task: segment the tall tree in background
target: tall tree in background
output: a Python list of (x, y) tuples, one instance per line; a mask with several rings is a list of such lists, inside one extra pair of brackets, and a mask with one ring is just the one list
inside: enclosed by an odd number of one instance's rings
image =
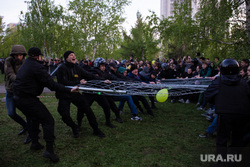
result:
[[(246, 22), (247, 24), (246, 23), (247, 34), (248, 40), (248, 44), (250, 44), (250, 1), (249, 0), (245, 0), (246, 8), (246, 15), (247, 17)], [(250, 53), (248, 53), (248, 54), (250, 58)]]
[(54, 57), (53, 55), (58, 52), (60, 52), (59, 49), (61, 48), (60, 41), (58, 38), (61, 34), (62, 28), (61, 24), (62, 22), (63, 12), (63, 8), (60, 6), (58, 7), (54, 5), (54, 1), (46, 0), (31, 0), (28, 4), (28, 11), (23, 16), (23, 20), (22, 18), (21, 23), (20, 32), (22, 37), (21, 40), (24, 45), (28, 48), (34, 46), (41, 48), (45, 56)]
[(176, 3), (175, 5), (174, 16), (161, 21), (158, 28), (162, 42), (162, 52), (169, 57), (177, 57), (185, 55), (194, 55), (195, 52), (199, 51), (206, 57), (212, 59), (215, 57), (219, 57), (223, 58), (230, 57), (238, 59), (243, 58), (249, 55), (250, 46), (248, 42), (249, 35), (247, 35), (249, 25), (247, 25), (249, 18), (249, 10), (244, 7), (250, 8), (246, 0), (200, 0), (200, 8), (194, 19), (191, 16), (191, 0), (187, 0), (182, 3)]
[(219, 56), (222, 58), (231, 57), (239, 59), (247, 55), (249, 51), (249, 47), (246, 28), (246, 21), (245, 0), (212, 0), (213, 1), (207, 0), (201, 0), (200, 10), (197, 15), (197, 20), (199, 24), (199, 33), (197, 32), (199, 40), (200, 45), (199, 50), (205, 54), (205, 56), (209, 56), (214, 57)]
[(3, 57), (4, 55), (4, 48), (3, 50), (4, 46), (2, 45), (4, 45), (3, 41), (4, 35), (4, 31), (3, 30), (4, 28), (3, 19), (4, 18), (0, 17), (0, 57)]
[(153, 22), (151, 21), (147, 24), (145, 20), (144, 22), (140, 12), (137, 12), (137, 20), (135, 25), (136, 26), (131, 29), (131, 36), (127, 35), (125, 31), (123, 33), (123, 41), (121, 45), (120, 52), (123, 56), (124, 58), (128, 57), (132, 55), (139, 59), (146, 60), (154, 59), (157, 54), (159, 51), (158, 46), (157, 48), (158, 42), (156, 35), (155, 37), (156, 34)]
[(74, 26), (74, 31), (72, 37), (73, 42), (72, 44), (73, 48), (83, 55), (86, 55), (90, 58), (94, 59), (95, 55), (100, 56), (106, 58), (111, 55), (118, 46), (121, 36), (120, 29), (121, 24), (126, 20), (121, 16), (124, 12), (124, 7), (130, 3), (130, 1), (124, 0), (75, 0), (71, 2), (69, 6), (70, 15), (69, 26)]
[(12, 27), (5, 29), (5, 25), (2, 21), (2, 19), (0, 16), (0, 57), (6, 58), (7, 57), (10, 55), (10, 52), (12, 45), (16, 44), (20, 44), (20, 35), (17, 31), (17, 30), (19, 27), (19, 25), (16, 25), (16, 27)]
[(173, 58), (177, 58), (181, 56), (184, 56), (188, 54), (192, 54), (193, 49), (196, 47), (195, 38), (195, 32), (197, 28), (191, 14), (192, 12), (191, 4), (191, 0), (187, 1), (180, 3), (175, 2), (175, 6), (174, 15), (171, 17), (163, 19), (160, 23), (158, 29), (160, 33), (160, 37), (162, 42), (162, 53), (167, 56)]

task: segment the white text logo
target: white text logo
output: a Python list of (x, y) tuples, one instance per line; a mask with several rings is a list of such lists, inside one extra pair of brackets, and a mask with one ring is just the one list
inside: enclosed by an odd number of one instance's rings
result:
[(238, 154), (227, 154), (226, 157), (222, 158), (224, 157), (220, 154), (217, 155), (213, 154), (201, 154), (200, 156), (200, 160), (203, 162), (241, 162), (242, 160), (242, 155), (240, 154), (236, 155)]

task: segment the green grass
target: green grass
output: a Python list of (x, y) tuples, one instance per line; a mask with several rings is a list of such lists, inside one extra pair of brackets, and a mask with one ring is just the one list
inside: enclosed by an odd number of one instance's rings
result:
[[(151, 118), (145, 114), (139, 114), (143, 117), (143, 121), (134, 121), (130, 120), (130, 111), (126, 104), (124, 110), (126, 113), (121, 115), (124, 123), (113, 122), (117, 127), (112, 129), (105, 126), (105, 121), (104, 114), (101, 108), (95, 102), (92, 106), (98, 121), (100, 129), (105, 133), (107, 137), (102, 139), (92, 135), (92, 131), (85, 116), (79, 138), (73, 138), (71, 129), (63, 123), (57, 111), (57, 99), (53, 97), (41, 98), (41, 99), (51, 112), (55, 120), (55, 128), (56, 144), (55, 151), (61, 160), (56, 165), (41, 156), (44, 150), (36, 152), (31, 152), (28, 145), (22, 144), (27, 135), (17, 136), (21, 128), (18, 124), (8, 117), (5, 105), (5, 103), (0, 103), (0, 133), (1, 137), (0, 148), (0, 167), (14, 167), (18, 166), (33, 167), (48, 167), (52, 166), (61, 167), (190, 167), (198, 167), (207, 165), (200, 162), (200, 153), (210, 153), (215, 151), (215, 138), (199, 138), (198, 135), (204, 131), (211, 124), (200, 116), (201, 111), (196, 111), (196, 107), (194, 103), (188, 104), (183, 104), (177, 103), (173, 104), (168, 101), (163, 103), (156, 103), (158, 109), (154, 111), (155, 117)], [(76, 115), (76, 107), (71, 105), (71, 115), (75, 121)], [(45, 144), (41, 132), (40, 137), (40, 143)], [(111, 113), (112, 120), (115, 118), (114, 113)], [(23, 116), (20, 111), (17, 112)], [(5, 95), (1, 94), (0, 98)]]

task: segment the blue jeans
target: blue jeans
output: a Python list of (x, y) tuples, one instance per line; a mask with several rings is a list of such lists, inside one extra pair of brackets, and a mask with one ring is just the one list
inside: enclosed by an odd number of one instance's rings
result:
[(217, 116), (216, 116), (213, 121), (211, 125), (207, 128), (207, 132), (210, 134), (212, 134), (216, 131), (217, 125)]
[(13, 120), (20, 124), (23, 128), (27, 128), (27, 124), (25, 120), (20, 116), (16, 113), (16, 108), (13, 98), (13, 93), (7, 92), (6, 93), (6, 106), (8, 114)]
[(125, 102), (126, 100), (128, 104), (131, 111), (132, 116), (133, 115), (137, 115), (138, 113), (138, 112), (131, 96), (129, 95), (118, 95), (116, 96), (112, 96), (115, 102), (116, 101), (120, 101), (118, 108), (120, 110), (122, 110), (124, 106)]

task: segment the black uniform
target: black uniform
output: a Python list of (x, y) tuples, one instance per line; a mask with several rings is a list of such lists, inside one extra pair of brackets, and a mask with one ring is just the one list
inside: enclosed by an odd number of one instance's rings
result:
[(237, 75), (223, 75), (220, 77), (216, 78), (204, 93), (206, 100), (210, 102), (215, 103), (215, 111), (218, 115), (217, 138), (216, 144), (218, 153), (224, 155), (227, 153), (227, 142), (229, 141), (231, 133), (232, 132), (231, 148), (242, 147), (247, 144), (243, 141), (243, 136), (248, 132), (247, 125), (250, 120), (250, 88), (246, 81), (242, 79)]
[[(103, 78), (104, 79), (113, 80), (117, 80), (119, 79), (115, 76), (111, 74), (111, 72), (106, 71), (108, 70), (102, 71), (97, 67), (93, 67), (95, 68), (91, 68), (90, 72), (99, 77)], [(121, 120), (119, 111), (115, 103), (114, 104), (113, 96), (105, 96), (106, 98), (105, 102), (106, 101), (108, 101), (110, 108), (115, 114), (116, 116), (116, 120), (120, 120), (120, 121), (117, 122), (121, 122)]]
[(45, 67), (38, 61), (30, 57), (28, 57), (24, 63), (18, 71), (16, 79), (14, 83), (14, 96), (16, 107), (23, 112), (23, 113), (27, 118), (31, 119), (31, 128), (29, 129), (29, 133), (33, 143), (38, 142), (39, 124), (40, 122), (43, 128), (44, 138), (48, 146), (49, 145), (53, 144), (55, 138), (54, 135), (54, 120), (52, 116), (44, 104), (40, 101), (38, 97), (43, 91), (44, 87), (48, 87), (51, 91), (57, 91), (70, 92), (70, 89), (65, 88), (64, 86), (53, 81), (53, 80), (48, 73)]
[[(59, 99), (58, 110), (58, 111), (62, 117), (62, 119), (66, 124), (72, 128), (75, 137), (78, 137), (78, 127), (74, 122), (70, 116), (70, 104), (73, 103), (78, 109), (78, 122), (81, 122), (82, 117), (83, 113), (85, 113), (88, 119), (89, 123), (93, 129), (94, 130), (94, 134), (98, 134), (100, 130), (98, 128), (98, 124), (96, 120), (96, 118), (93, 112), (87, 102), (87, 101), (84, 96), (83, 96), (79, 93), (70, 94), (70, 93), (57, 92), (55, 96)], [(65, 62), (58, 70), (57, 73), (57, 78), (58, 82), (66, 86), (74, 86), (80, 84), (80, 80), (85, 79), (99, 79), (90, 73), (84, 70), (76, 64), (70, 63), (66, 61)]]

